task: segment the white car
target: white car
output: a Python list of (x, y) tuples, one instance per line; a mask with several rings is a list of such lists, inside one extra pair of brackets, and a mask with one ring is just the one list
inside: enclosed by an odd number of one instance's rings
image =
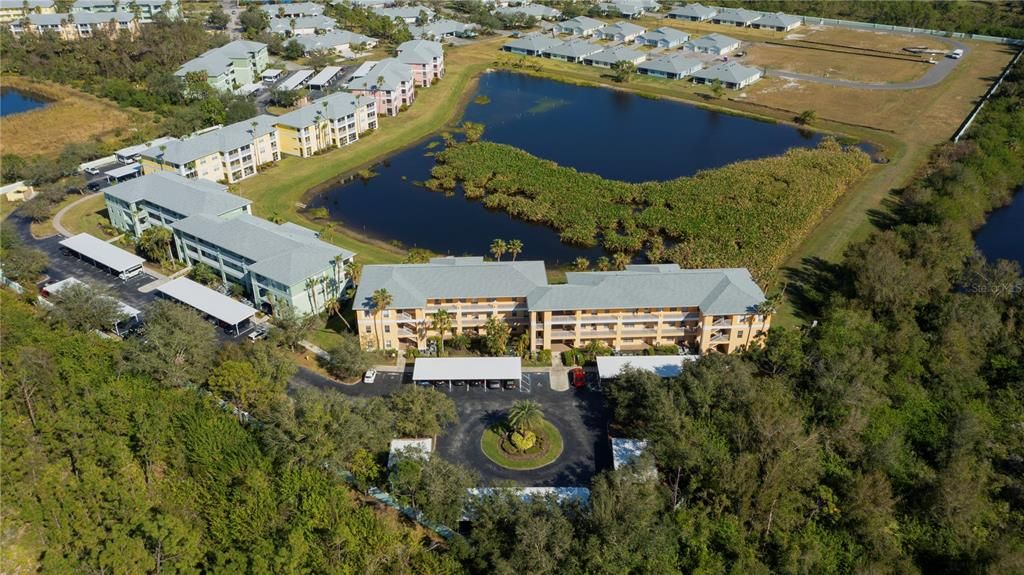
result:
[(377, 371), (374, 369), (370, 369), (365, 372), (363, 379), (363, 383), (374, 383), (375, 379), (377, 375)]

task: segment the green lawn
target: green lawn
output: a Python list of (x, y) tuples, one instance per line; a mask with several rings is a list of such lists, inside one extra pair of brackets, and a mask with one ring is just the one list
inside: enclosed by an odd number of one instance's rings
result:
[(499, 432), (503, 432), (500, 427), (498, 432), (492, 428), (485, 429), (481, 438), (481, 449), (488, 458), (495, 463), (508, 469), (519, 470), (530, 470), (542, 468), (558, 459), (564, 449), (562, 436), (555, 426), (548, 421), (544, 421), (540, 429), (536, 433), (547, 438), (551, 445), (542, 458), (530, 459), (515, 459), (508, 456), (501, 450)]

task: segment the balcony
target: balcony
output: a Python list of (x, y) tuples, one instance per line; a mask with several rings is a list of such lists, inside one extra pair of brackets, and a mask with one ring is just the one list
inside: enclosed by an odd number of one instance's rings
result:
[(731, 328), (733, 325), (731, 320), (723, 319), (715, 319), (711, 325), (712, 327), (717, 328)]
[(406, 337), (415, 338), (417, 334), (411, 330), (403, 328), (397, 330), (398, 337)]
[(712, 344), (727, 343), (730, 339), (727, 334), (715, 334), (710, 338), (709, 342)]

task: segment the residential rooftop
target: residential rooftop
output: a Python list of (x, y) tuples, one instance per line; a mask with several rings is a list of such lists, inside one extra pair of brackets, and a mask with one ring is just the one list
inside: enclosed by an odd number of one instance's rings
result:
[(564, 44), (563, 40), (541, 33), (532, 33), (513, 40), (506, 43), (503, 47), (538, 52), (543, 52), (549, 49)]
[(337, 24), (336, 20), (330, 17), (322, 15), (310, 15), (291, 18), (270, 18), (269, 27), (272, 32), (282, 34), (288, 33), (294, 30), (308, 29), (331, 30), (336, 28)]
[(718, 8), (703, 5), (699, 3), (693, 3), (672, 9), (668, 14), (673, 15), (677, 15), (690, 18), (709, 19), (715, 16), (718, 12)]
[(646, 32), (639, 37), (645, 41), (666, 41), (678, 44), (689, 40), (689, 34), (675, 28), (669, 27), (661, 27)]
[(148, 149), (141, 155), (154, 160), (168, 162), (178, 165), (182, 165), (218, 152), (225, 153), (251, 143), (254, 139), (274, 132), (274, 128), (277, 118), (273, 116), (264, 114), (256, 117), (212, 130), (183, 139), (174, 139)]
[(641, 34), (646, 31), (644, 27), (625, 21), (620, 21), (602, 28), (601, 31), (602, 35), (615, 34), (622, 34), (626, 36), (633, 36)]
[(761, 26), (776, 28), (787, 28), (795, 24), (799, 24), (803, 22), (803, 17), (785, 14), (781, 12), (775, 13), (767, 13), (753, 22)]
[(350, 45), (364, 44), (377, 41), (376, 39), (357, 33), (346, 30), (334, 30), (318, 35), (299, 35), (292, 39), (298, 42), (307, 51), (330, 49), (343, 45)]
[(578, 27), (584, 29), (598, 29), (603, 27), (607, 24), (602, 21), (585, 16), (578, 16), (562, 22), (559, 25), (563, 27)]
[(242, 59), (246, 60), (250, 58), (250, 54), (266, 49), (267, 45), (262, 43), (244, 40), (235, 40), (220, 47), (211, 49), (184, 64), (175, 72), (175, 76), (185, 76), (188, 72), (201, 71), (205, 72), (210, 76), (218, 76), (226, 72), (232, 65), (232, 61), (236, 59)]
[(365, 96), (360, 96), (344, 91), (340, 91), (315, 100), (309, 104), (287, 113), (274, 119), (274, 124), (300, 128), (310, 126), (317, 122), (319, 118), (335, 119), (344, 117), (355, 113), (358, 108), (374, 103), (375, 99)]
[(6, 10), (19, 9), (25, 8), (26, 3), (29, 9), (42, 8), (51, 8), (55, 6), (55, 2), (52, 0), (0, 0), (0, 9)]
[(397, 49), (398, 54), (397, 59), (408, 64), (429, 64), (433, 62), (435, 58), (443, 58), (443, 46), (438, 42), (427, 40), (412, 40), (400, 44)]
[(251, 204), (251, 200), (229, 193), (226, 186), (203, 179), (191, 179), (166, 171), (159, 171), (110, 186), (104, 191), (104, 195), (132, 204), (144, 201), (156, 205), (185, 217), (201, 213), (219, 216), (239, 209)]
[(603, 46), (591, 43), (581, 39), (576, 39), (548, 48), (545, 52), (550, 55), (578, 58), (585, 57), (594, 54), (603, 50)]
[(479, 257), (438, 257), (425, 264), (365, 265), (354, 303), (356, 309), (373, 309), (372, 294), (383, 287), (392, 295), (392, 309), (424, 308), (429, 300), (506, 297), (526, 299), (529, 311), (692, 307), (697, 306), (707, 315), (727, 315), (749, 313), (766, 298), (746, 269), (705, 269), (685, 270), (674, 264), (630, 265), (622, 272), (570, 272), (566, 274), (567, 284), (548, 285), (543, 261), (488, 262)]
[(705, 48), (715, 48), (720, 49), (739, 44), (740, 40), (721, 34), (713, 33), (691, 41), (687, 43), (689, 46)]
[(671, 54), (662, 56), (638, 65), (639, 68), (669, 73), (680, 74), (690, 74), (704, 66), (701, 60), (686, 57), (678, 53)]
[(694, 73), (693, 77), (712, 82), (716, 80), (728, 84), (738, 84), (761, 75), (761, 69), (744, 66), (736, 62), (728, 62), (719, 64)]
[(268, 4), (260, 7), (269, 17), (274, 18), (279, 17), (283, 13), (285, 17), (319, 15), (323, 14), (324, 8), (322, 5), (311, 2), (292, 2), (294, 3), (274, 4)]
[(421, 13), (425, 13), (431, 19), (435, 13), (430, 7), (415, 5), (411, 6), (398, 6), (385, 8), (383, 7), (374, 7), (372, 10), (375, 14), (393, 19), (418, 19)]
[(538, 4), (526, 4), (518, 6), (500, 7), (493, 11), (497, 14), (512, 16), (512, 15), (521, 14), (528, 17), (531, 16), (537, 18), (556, 18), (561, 15), (561, 11), (551, 7)]
[(238, 255), (252, 262), (248, 266), (249, 271), (288, 286), (293, 286), (333, 265), (334, 258), (349, 259), (353, 253), (320, 240), (316, 232), (292, 223), (277, 224), (246, 214), (228, 219), (223, 219), (205, 214), (197, 214), (173, 223), (172, 227), (178, 231), (206, 241)]
[[(387, 58), (376, 63), (365, 76), (355, 79), (350, 83), (349, 88), (355, 90), (380, 90), (391, 91), (400, 89), (402, 82), (412, 82), (412, 70), (409, 65), (394, 58)], [(378, 86), (378, 79), (384, 80)]]
[(122, 11), (120, 12), (94, 13), (86, 12), (70, 14), (66, 13), (29, 13), (27, 17), (31, 25), (40, 26), (60, 26), (72, 20), (75, 25), (93, 25), (106, 24), (115, 20), (120, 24), (127, 24), (135, 20), (135, 16), (131, 13)]
[(587, 60), (603, 63), (611, 65), (621, 61), (637, 62), (645, 59), (647, 53), (629, 48), (623, 45), (619, 45), (604, 49), (594, 54), (587, 56)]

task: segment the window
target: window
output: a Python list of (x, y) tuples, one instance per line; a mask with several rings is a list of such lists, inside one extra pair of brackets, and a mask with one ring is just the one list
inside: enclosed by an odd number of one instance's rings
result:
[(743, 330), (737, 332), (737, 338), (743, 338), (745, 333)]
[(384, 345), (385, 349), (392, 349), (392, 342), (389, 340), (385, 340)]
[(384, 328), (384, 332), (387, 333), (391, 333), (391, 326), (389, 325), (385, 325)]
[(384, 310), (383, 313), (383, 317), (385, 318), (389, 318), (391, 313), (391, 310)]
[(368, 334), (371, 333), (371, 326), (368, 325), (364, 327), (364, 333)]

